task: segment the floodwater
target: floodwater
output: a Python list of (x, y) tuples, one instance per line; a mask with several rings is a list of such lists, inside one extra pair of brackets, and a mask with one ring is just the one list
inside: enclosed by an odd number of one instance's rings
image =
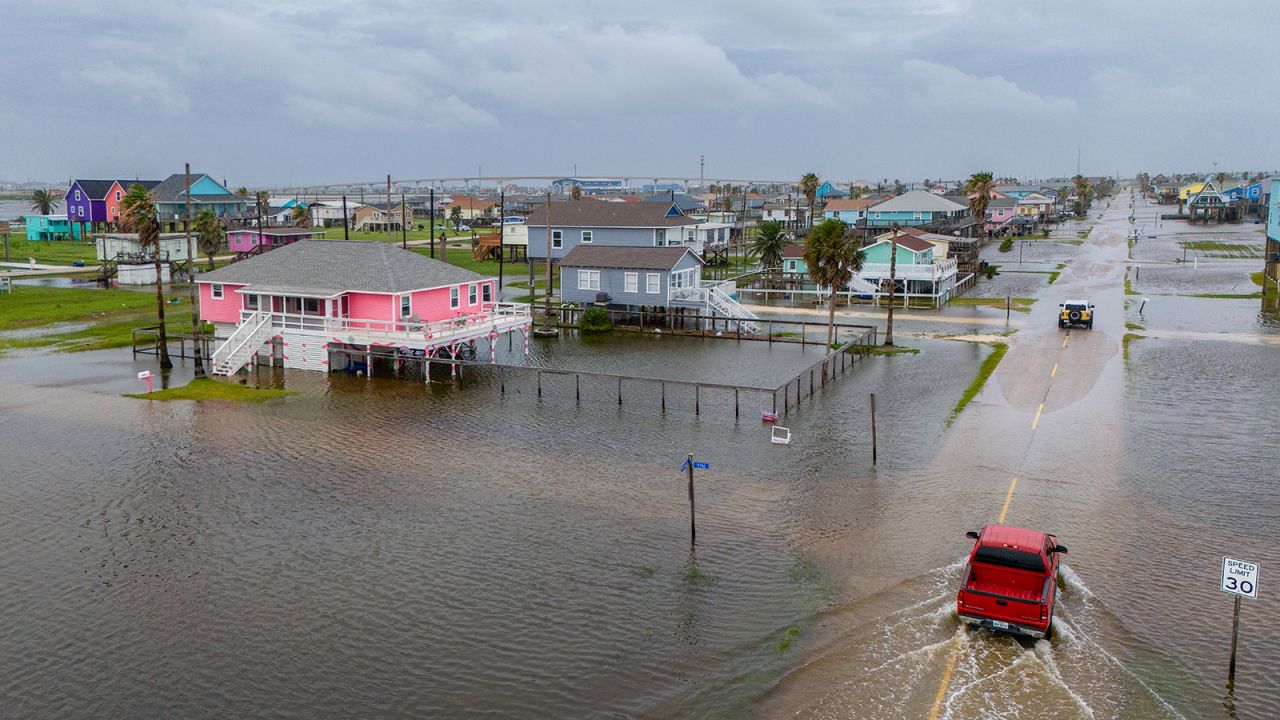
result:
[[(1272, 337), (1254, 301), (1163, 297), (1188, 304), (1177, 327), (1151, 313), (1125, 364), (1120, 341), (1136, 310), (1124, 293), (1126, 209), (1118, 199), (1085, 244), (1045, 261), (1068, 265), (1027, 314), (1014, 313), (1012, 348), (986, 388), (948, 430), (945, 420), (989, 349), (972, 342), (909, 337), (921, 354), (868, 359), (783, 419), (795, 434), (791, 446), (773, 446), (757, 416), (767, 399), (744, 397), (741, 421), (724, 391), (703, 394), (699, 416), (686, 392), (669, 390), (665, 414), (651, 385), (627, 383), (619, 406), (614, 383), (584, 380), (579, 404), (570, 378), (545, 376), (540, 399), (531, 373), (507, 375), (467, 368), (460, 385), (262, 369), (250, 381), (285, 386), (300, 394), (260, 405), (152, 403), (119, 397), (139, 389), (133, 373), (153, 365), (118, 351), (70, 355), (16, 351), (0, 361), (0, 689), (7, 717), (616, 717), (1047, 718), (1280, 716), (1280, 613), (1274, 600), (1245, 601), (1236, 695), (1224, 695), (1231, 600), (1216, 590), (1219, 556), (1230, 553), (1275, 568), (1280, 447), (1271, 417), (1280, 365), (1274, 347), (1231, 339)], [(968, 530), (995, 520), (1008, 497), (1008, 523), (1051, 530), (1070, 548), (1053, 639), (1033, 642), (962, 629), (952, 611)], [(529, 364), (704, 382), (772, 386), (819, 357), (820, 349), (721, 339), (623, 335), (609, 339), (534, 341)], [(966, 322), (982, 333), (1002, 328), (1003, 310), (956, 307), (940, 323), (906, 312), (908, 327), (942, 333)], [(1097, 328), (1065, 335), (1054, 326), (1055, 305), (1067, 296), (1087, 296), (1100, 308)], [(690, 554), (688, 502), (679, 465), (690, 451), (712, 466), (697, 475), (697, 551)], [(870, 467), (868, 395), (876, 392), (879, 466)], [(1187, 341), (1173, 331), (1211, 333), (1230, 316), (1228, 339)], [(165, 382), (184, 383), (190, 369), (182, 364)]]

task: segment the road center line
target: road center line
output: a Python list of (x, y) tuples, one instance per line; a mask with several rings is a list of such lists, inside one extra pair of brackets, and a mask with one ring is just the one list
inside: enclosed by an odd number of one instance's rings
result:
[(1039, 406), (1036, 412), (1031, 428), (1034, 432), (1037, 426), (1044, 408), (1044, 403), (1042, 402)]
[(1069, 339), (1069, 335), (1065, 335), (1063, 340), (1062, 347), (1065, 348), (1067, 347)]
[(999, 524), (1003, 524), (1008, 510), (1019, 478), (1015, 475), (1012, 479), (997, 522)]
[[(937, 720), (941, 712), (947, 689), (955, 667), (959, 652), (960, 635), (953, 636), (952, 645), (944, 672), (932, 708), (928, 716), (929, 720)], [(962, 626), (961, 631), (965, 630)]]
[(1051, 371), (1050, 377), (1052, 378), (1056, 377), (1056, 373), (1059, 366), (1059, 364), (1055, 363)]

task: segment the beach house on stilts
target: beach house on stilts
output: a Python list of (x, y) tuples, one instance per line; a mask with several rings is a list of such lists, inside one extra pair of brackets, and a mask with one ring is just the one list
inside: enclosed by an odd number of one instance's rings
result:
[(459, 352), (487, 344), (491, 363), (499, 336), (518, 331), (526, 338), (532, 320), (528, 304), (497, 303), (496, 280), (381, 242), (302, 240), (198, 276), (201, 318), (215, 327), (215, 335), (221, 342), (211, 357), (215, 375), (232, 375), (256, 359), (269, 358), (285, 367), (321, 371), (355, 369), (370, 373), (379, 357), (400, 368), (407, 362), (420, 363), (424, 373), (431, 358), (457, 357)]

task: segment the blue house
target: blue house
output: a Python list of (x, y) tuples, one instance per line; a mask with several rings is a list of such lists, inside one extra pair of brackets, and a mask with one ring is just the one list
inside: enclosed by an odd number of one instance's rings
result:
[(592, 199), (558, 201), (539, 207), (529, 214), (525, 224), (528, 229), (528, 257), (531, 262), (547, 258), (548, 240), (548, 209), (550, 213), (550, 258), (558, 261), (579, 245), (621, 247), (670, 247), (697, 246), (699, 222), (685, 215), (672, 203), (644, 202), (605, 202)]
[(846, 199), (850, 196), (848, 191), (838, 189), (830, 181), (824, 181), (817, 190), (815, 195), (817, 199), (821, 201), (830, 200), (839, 200)]
[[(250, 199), (233, 193), (224, 186), (206, 174), (193, 173), (191, 177), (190, 210), (193, 218), (204, 210), (211, 210), (216, 217), (243, 218), (249, 214)], [(187, 200), (185, 174), (178, 173), (170, 176), (151, 189), (152, 196), (157, 208), (157, 217), (162, 224), (168, 224), (171, 231), (176, 231), (178, 226), (185, 217)]]
[(969, 207), (926, 191), (917, 190), (908, 192), (872, 206), (866, 210), (867, 227), (886, 228), (896, 225), (906, 227), (913, 227), (960, 222), (970, 215)]
[(65, 215), (57, 214), (55, 215), (29, 215), (25, 217), (25, 235), (28, 240), (54, 240), (81, 239), (83, 224), (72, 224)]
[(617, 308), (657, 307), (684, 307), (701, 309), (705, 303), (700, 297), (702, 260), (686, 247), (595, 247), (578, 245), (561, 260), (561, 301), (588, 305), (600, 303)]
[[(1265, 246), (1265, 258), (1264, 273), (1265, 277), (1274, 283), (1280, 283), (1280, 178), (1272, 178), (1269, 182), (1270, 186), (1269, 205), (1267, 211), (1267, 238)], [(1280, 292), (1280, 286), (1276, 289)]]

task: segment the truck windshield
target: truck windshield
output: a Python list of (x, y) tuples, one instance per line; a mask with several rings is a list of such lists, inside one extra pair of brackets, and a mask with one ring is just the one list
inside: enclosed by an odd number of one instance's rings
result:
[(974, 558), (975, 562), (1039, 573), (1045, 573), (1045, 568), (1043, 562), (1038, 554), (1009, 548), (999, 547), (979, 546)]

